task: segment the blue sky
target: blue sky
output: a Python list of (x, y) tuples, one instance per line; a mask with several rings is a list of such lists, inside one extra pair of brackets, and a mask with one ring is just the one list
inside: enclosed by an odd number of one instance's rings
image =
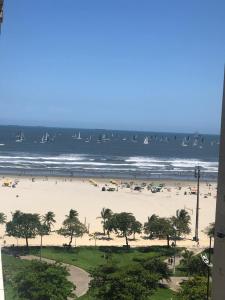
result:
[(0, 38), (0, 124), (40, 125), (93, 128), (134, 129), (141, 130), (191, 132), (196, 131), (214, 133), (219, 133), (224, 61), (225, 61), (225, 0), (191, 0), (187, 1), (173, 0), (64, 0), (5, 0), (5, 17)]

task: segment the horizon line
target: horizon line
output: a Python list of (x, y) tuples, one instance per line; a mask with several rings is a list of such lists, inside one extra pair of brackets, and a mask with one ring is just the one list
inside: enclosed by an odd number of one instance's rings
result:
[(0, 126), (4, 127), (29, 127), (44, 128), (48, 128), (69, 129), (88, 130), (94, 130), (113, 131), (120, 131), (137, 132), (141, 132), (146, 133), (144, 132), (159, 133), (166, 133), (187, 134), (191, 134), (210, 135), (216, 135), (220, 136), (220, 133), (201, 133), (200, 131), (196, 130), (192, 132), (188, 132), (184, 131), (183, 132), (177, 131), (167, 131), (147, 130), (129, 129), (123, 129), (107, 128), (109, 129), (103, 128), (88, 128), (65, 126), (66, 127), (60, 126), (41, 125), (28, 125), (10, 124), (0, 124)]

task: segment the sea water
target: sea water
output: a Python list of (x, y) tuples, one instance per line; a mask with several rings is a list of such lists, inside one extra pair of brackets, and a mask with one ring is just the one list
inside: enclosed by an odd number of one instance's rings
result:
[[(219, 135), (210, 135), (195, 133), (166, 133), (125, 131), (92, 129), (53, 128), (37, 127), (4, 126), (0, 126), (0, 174), (59, 176), (96, 177), (142, 179), (194, 179), (194, 170), (196, 166), (201, 166), (201, 176), (207, 180), (216, 180), (218, 168), (218, 159), (219, 139)], [(18, 142), (21, 132), (24, 135), (24, 139)], [(149, 142), (144, 145), (144, 141), (147, 136)], [(47, 132), (48, 139), (44, 140)]]

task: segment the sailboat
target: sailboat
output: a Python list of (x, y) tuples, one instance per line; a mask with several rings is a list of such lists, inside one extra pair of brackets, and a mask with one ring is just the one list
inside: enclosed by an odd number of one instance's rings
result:
[(92, 136), (88, 137), (85, 139), (85, 143), (89, 143), (91, 141), (91, 137)]
[(46, 131), (45, 135), (44, 133), (41, 139), (41, 142), (39, 143), (45, 143), (49, 141), (50, 140), (50, 136)]
[(16, 142), (23, 142), (25, 139), (24, 133), (23, 132), (19, 132), (21, 133), (17, 134), (16, 138)]
[(197, 146), (198, 144), (198, 140), (199, 139), (195, 138), (193, 144), (193, 146)]
[(72, 136), (73, 139), (76, 139), (77, 137), (76, 133), (75, 132)]
[(137, 142), (137, 135), (134, 135), (132, 138), (132, 142)]
[(149, 144), (149, 138), (147, 137), (146, 136), (143, 143), (146, 145)]
[(181, 145), (183, 146), (181, 147), (187, 147), (188, 146), (188, 142), (186, 136), (183, 140)]
[(80, 140), (82, 139), (81, 136), (80, 132), (79, 131), (77, 139)]

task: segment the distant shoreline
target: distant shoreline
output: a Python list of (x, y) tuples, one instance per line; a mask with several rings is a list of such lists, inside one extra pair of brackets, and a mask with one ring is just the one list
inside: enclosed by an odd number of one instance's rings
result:
[[(0, 124), (0, 127), (13, 127), (30, 128), (28, 127), (47, 129), (60, 129), (77, 130), (104, 131), (110, 131), (123, 132), (127, 132), (146, 133), (150, 133), (148, 132), (159, 134), (167, 134), (174, 133), (172, 134), (190, 135), (194, 134), (199, 131), (194, 132), (178, 131), (166, 131), (161, 130), (161, 131), (146, 129), (147, 130), (129, 129), (125, 129), (105, 128), (100, 128), (78, 127), (65, 126), (67, 127), (60, 126), (42, 125), (33, 125), (5, 124)], [(211, 135), (220, 136), (220, 133), (207, 133), (203, 132), (205, 133), (201, 133), (201, 135)]]

